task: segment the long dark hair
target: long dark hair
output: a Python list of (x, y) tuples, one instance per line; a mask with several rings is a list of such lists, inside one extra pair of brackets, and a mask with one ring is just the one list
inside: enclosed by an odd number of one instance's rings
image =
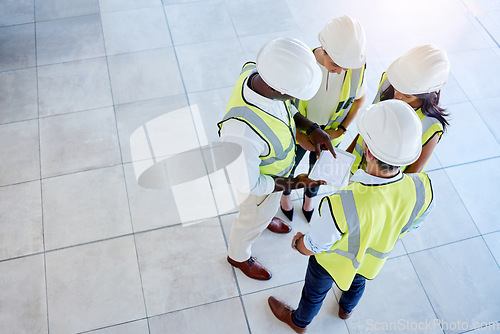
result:
[[(421, 94), (416, 94), (414, 95), (422, 100), (421, 110), (424, 115), (430, 117), (435, 118), (441, 122), (444, 132), (449, 123), (445, 117), (449, 115), (448, 113), (445, 113), (445, 109), (439, 106), (440, 95), (440, 91), (436, 92), (427, 93)], [(382, 101), (394, 98), (394, 88), (391, 84), (387, 89), (382, 92), (380, 99)]]

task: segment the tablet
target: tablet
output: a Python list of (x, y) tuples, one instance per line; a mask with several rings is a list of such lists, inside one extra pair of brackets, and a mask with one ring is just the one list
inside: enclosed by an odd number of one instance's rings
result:
[(334, 158), (332, 154), (328, 151), (322, 151), (320, 157), (316, 162), (309, 174), (309, 178), (315, 180), (323, 180), (327, 182), (327, 185), (335, 190), (340, 190), (348, 185), (350, 175), (350, 171), (355, 159), (355, 155), (338, 148), (333, 148), (338, 158)]

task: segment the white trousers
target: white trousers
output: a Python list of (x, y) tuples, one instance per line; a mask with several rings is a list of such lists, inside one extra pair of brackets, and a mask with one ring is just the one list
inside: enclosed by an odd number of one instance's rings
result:
[(229, 240), (228, 252), (228, 256), (232, 259), (238, 262), (242, 262), (248, 260), (251, 255), (251, 247), (253, 243), (267, 227), (272, 219), (275, 215), (279, 206), (280, 198), (283, 192), (275, 192), (268, 195), (259, 196), (251, 195), (240, 204), (240, 209), (238, 215), (233, 223)]

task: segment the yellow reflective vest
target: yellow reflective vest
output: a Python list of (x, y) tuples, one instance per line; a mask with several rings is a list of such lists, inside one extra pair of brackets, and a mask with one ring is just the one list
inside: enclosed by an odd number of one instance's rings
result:
[(295, 123), (290, 110), (290, 101), (283, 102), (287, 111), (288, 122), (285, 122), (280, 119), (257, 107), (246, 102), (243, 95), (243, 90), (246, 79), (256, 67), (255, 62), (248, 62), (243, 67), (227, 106), (225, 114), (222, 121), (218, 123), (219, 131), (219, 136), (223, 125), (227, 120), (232, 119), (244, 122), (254, 130), (267, 144), (269, 153), (265, 156), (260, 156), (261, 162), (259, 168), (261, 174), (280, 177), (287, 177), (290, 173), (295, 162)]
[[(438, 134), (440, 140), (443, 133), (443, 127), (441, 123), (437, 118), (429, 117), (423, 114), (421, 108), (415, 110), (422, 123), (422, 147), (426, 145), (428, 141)], [(356, 156), (356, 158), (351, 169), (351, 173), (355, 173), (359, 169), (365, 169), (366, 162), (364, 160), (362, 148), (363, 139), (360, 134), (357, 140), (356, 145), (352, 153)], [(381, 81), (380, 80), (379, 88), (373, 103), (377, 103), (380, 102), (380, 98), (382, 93), (384, 89), (382, 88), (384, 84), (388, 85), (387, 76), (384, 71)], [(400, 170), (404, 172), (408, 166), (402, 166)], [(428, 161), (424, 164), (424, 168), (428, 162)]]
[(372, 184), (366, 185), (359, 182), (353, 183), (336, 194), (322, 199), (320, 206), (320, 213), (324, 204), (328, 202), (331, 215), (342, 236), (329, 250), (315, 255), (317, 261), (332, 277), (340, 289), (344, 291), (348, 290), (355, 275), (359, 274), (368, 279), (375, 278), (386, 261), (397, 240), (405, 235), (415, 221), (427, 211), (433, 199), (432, 186), (427, 174), (422, 173), (404, 174), (401, 179), (383, 184)]
[[(355, 99), (357, 93), (363, 82), (366, 65), (358, 69), (350, 69), (344, 73), (344, 80), (342, 86), (338, 104), (335, 111), (332, 115), (330, 121), (324, 125), (324, 130), (332, 129), (336, 130), (348, 114)], [(308, 100), (306, 101), (295, 99), (294, 104), (302, 115), (307, 117)], [(332, 140), (332, 145), (337, 146), (343, 140), (345, 133), (338, 137), (333, 139)], [(314, 52), (315, 49), (311, 50)]]

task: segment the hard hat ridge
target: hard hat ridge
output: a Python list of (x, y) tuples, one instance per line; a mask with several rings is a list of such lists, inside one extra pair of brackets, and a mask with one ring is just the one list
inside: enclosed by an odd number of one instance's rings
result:
[(259, 50), (256, 61), (257, 65), (257, 70), (262, 78), (269, 86), (283, 94), (286, 94), (302, 100), (308, 100), (312, 98), (318, 90), (321, 83), (322, 73), (310, 48), (302, 42), (296, 39), (286, 38), (278, 38), (267, 43)]
[(405, 102), (398, 100), (387, 100), (369, 106), (360, 110), (357, 119), (357, 124), (358, 130), (372, 154), (378, 159), (393, 166), (401, 166), (408, 165), (416, 161), (419, 157), (421, 153), (421, 137), (422, 127), (420, 119), (414, 110)]
[(404, 94), (414, 95), (435, 92), (441, 90), (447, 82), (450, 69), (450, 64), (446, 52), (432, 44), (428, 44), (412, 48), (392, 63), (387, 70), (387, 76), (389, 81), (395, 89)]
[(344, 15), (330, 20), (320, 32), (318, 38), (323, 48), (333, 61), (341, 67), (350, 69), (361, 68), (366, 63), (366, 49), (365, 51), (366, 38), (364, 30), (360, 23), (355, 19)]

